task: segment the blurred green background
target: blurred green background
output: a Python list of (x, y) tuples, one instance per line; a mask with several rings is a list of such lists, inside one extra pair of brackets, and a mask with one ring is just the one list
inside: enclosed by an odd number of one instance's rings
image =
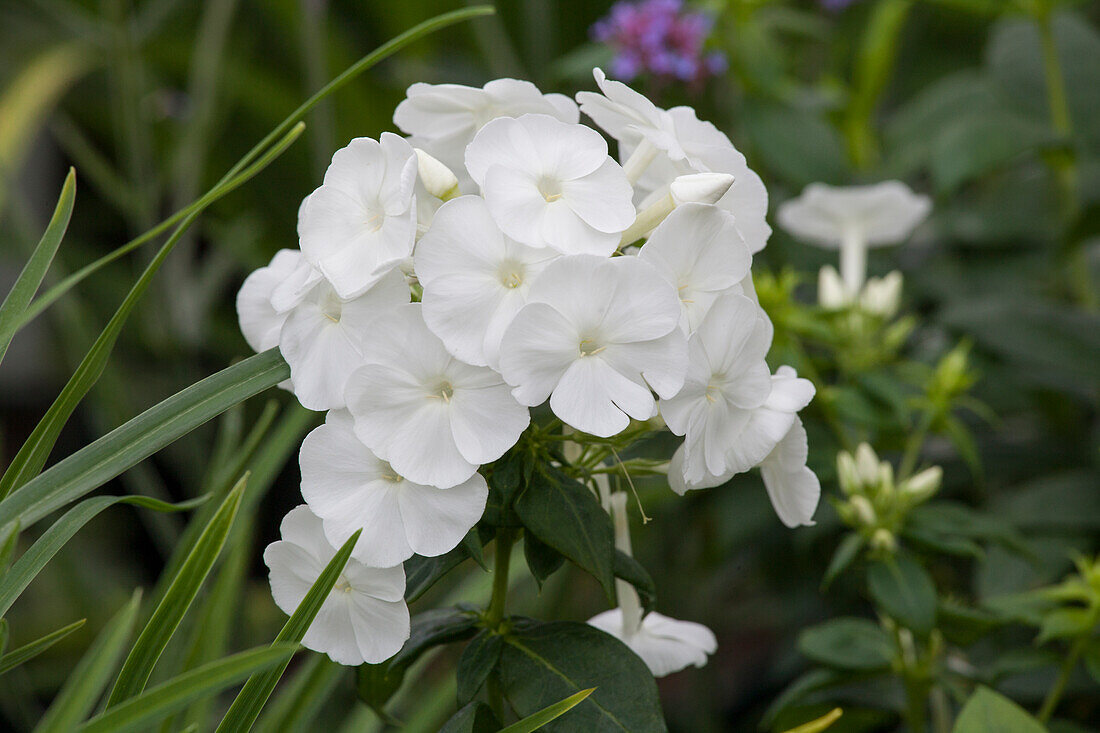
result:
[[(1029, 563), (994, 547), (982, 561), (935, 566), (938, 581), (973, 599), (1061, 578), (1070, 567), (1069, 550), (1100, 550), (1100, 322), (1096, 311), (1100, 262), (1100, 3), (1035, 0), (862, 0), (835, 11), (808, 0), (699, 2), (717, 21), (708, 47), (727, 53), (729, 72), (695, 88), (643, 79), (634, 84), (664, 107), (688, 103), (726, 132), (767, 183), (773, 207), (815, 181), (842, 184), (900, 178), (934, 198), (934, 213), (906, 246), (872, 252), (871, 275), (899, 268), (905, 275), (904, 308), (920, 319), (906, 351), (927, 361), (967, 337), (980, 379), (973, 393), (992, 414), (963, 413), (958, 433), (932, 440), (924, 458), (946, 468), (946, 494), (1016, 523), (1041, 561)], [(73, 219), (48, 283), (113, 249), (200, 195), (248, 148), (323, 83), (385, 39), (459, 2), (409, 0), (0, 0), (0, 290), (6, 291), (46, 223), (69, 164), (78, 170), (78, 197)], [(480, 84), (502, 75), (530, 79), (547, 92), (592, 89), (591, 67), (609, 63), (612, 51), (590, 41), (589, 28), (611, 5), (590, 0), (499, 0), (497, 16), (449, 28), (417, 43), (352, 83), (312, 113), (304, 137), (259, 177), (211, 207), (173, 254), (126, 328), (105, 374), (63, 434), (55, 456), (64, 456), (147, 407), (249, 352), (237, 328), (232, 299), (244, 276), (282, 247), (294, 247), (297, 204), (318, 185), (331, 154), (351, 138), (393, 130), (392, 111), (413, 81)], [(780, 526), (756, 477), (744, 477), (729, 486), (680, 499), (655, 483), (641, 490), (651, 522), (635, 529), (635, 552), (657, 581), (659, 611), (714, 628), (721, 646), (710, 664), (659, 681), (668, 722), (675, 731), (755, 731), (765, 708), (807, 664), (794, 649), (799, 629), (830, 616), (869, 613), (858, 588), (839, 583), (823, 594), (818, 584), (841, 529), (832, 507), (823, 499), (816, 527), (791, 532)], [(28, 729), (106, 618), (139, 586), (154, 582), (184, 520), (122, 508), (99, 518), (68, 545), (12, 611), (13, 641), (32, 639), (84, 615), (90, 622), (34, 664), (7, 675), (0, 687), (0, 729)], [(146, 247), (82, 283), (17, 337), (0, 370), (0, 461), (9, 461), (155, 250)], [(177, 498), (198, 495), (207, 483), (216, 431), (247, 430), (264, 405), (261, 399), (196, 432), (121, 477), (110, 489)], [(300, 500), (293, 456), (267, 493), (249, 539), (249, 589), (228, 639), (232, 650), (266, 642), (283, 619), (270, 599), (259, 551), (276, 536), (279, 517)], [(567, 570), (538, 592), (529, 578), (520, 584), (514, 610), (546, 618), (586, 619), (603, 607), (593, 579)], [(434, 657), (394, 709), (414, 729), (433, 730), (453, 709), (453, 653)], [(832, 257), (777, 232), (753, 265), (756, 273), (798, 273), (797, 297), (812, 304), (816, 271)], [(357, 702), (349, 673), (320, 719), (353, 731), (378, 726)], [(811, 420), (811, 460), (827, 496), (834, 493), (835, 441)], [(463, 575), (418, 605), (446, 595), (484, 602), (485, 575), (468, 563)], [(874, 430), (874, 392), (854, 390), (840, 405), (846, 419)], [(1006, 680), (1016, 700), (1034, 705), (1054, 674), (1043, 670)], [(897, 721), (874, 712), (873, 700), (844, 719), (837, 730), (891, 730)], [(1100, 721), (1100, 701), (1070, 689), (1078, 720)], [(1065, 104), (1050, 89), (1061, 78)]]

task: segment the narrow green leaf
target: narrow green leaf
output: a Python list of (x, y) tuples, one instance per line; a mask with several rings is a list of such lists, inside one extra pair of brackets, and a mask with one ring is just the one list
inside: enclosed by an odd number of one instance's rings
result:
[[(20, 449), (0, 480), (0, 499), (29, 481), (41, 471), (63, 427), (76, 407), (102, 374), (115, 342), (131, 312), (148, 288), (154, 276), (191, 223), (197, 218), (200, 212), (196, 211), (180, 223), (146, 268), (86, 354), (61, 392)], [(269, 162), (279, 155), (302, 133), (303, 125), (294, 128), (260, 160)]]
[[(286, 642), (300, 642), (330, 593), (349, 559), (360, 533), (356, 531), (344, 544), (331, 559), (275, 639), (274, 645)], [(252, 726), (286, 668), (285, 663), (250, 677), (231, 705), (218, 727), (218, 731), (246, 731)]]
[(103, 692), (121, 657), (132, 632), (140, 605), (141, 593), (140, 588), (105, 626), (77, 665), (68, 676), (64, 685), (36, 727), (34, 733), (68, 733), (90, 714)]
[(54, 465), (0, 502), (0, 527), (19, 517), (24, 528), (98, 487), (230, 407), (286, 379), (290, 370), (276, 348), (239, 362), (179, 392)]
[(1096, 617), (1092, 610), (1087, 608), (1071, 606), (1052, 610), (1044, 615), (1039, 634), (1036, 640), (1036, 644), (1043, 644), (1050, 640), (1080, 637), (1089, 634), (1096, 625)]
[(1046, 728), (1015, 703), (987, 687), (979, 687), (971, 696), (960, 712), (953, 728), (953, 733), (1043, 733)]
[(205, 497), (175, 505), (147, 497), (129, 496), (97, 496), (82, 502), (64, 515), (40, 536), (35, 542), (14, 564), (9, 571), (0, 578), (0, 616), (6, 613), (13, 603), (44, 567), (78, 530), (105, 509), (116, 504), (127, 504), (159, 511), (180, 511), (190, 509), (205, 501)]
[(918, 634), (927, 634), (934, 626), (937, 600), (934, 583), (926, 570), (909, 556), (901, 555), (877, 562), (869, 566), (867, 574), (868, 586), (872, 597), (882, 610)]
[(594, 687), (583, 690), (520, 720), (502, 729), (498, 733), (531, 733), (561, 716), (583, 701), (597, 689)]
[(0, 578), (6, 572), (10, 565), (11, 560), (14, 555), (15, 549), (18, 542), (20, 527), (20, 523), (18, 519), (10, 523), (5, 527), (0, 528)]
[(482, 701), (476, 701), (468, 704), (459, 709), (451, 718), (447, 720), (439, 730), (439, 733), (497, 733), (502, 726), (490, 707)]
[(235, 517), (247, 479), (247, 474), (238, 483), (226, 498), (192, 549), (163, 598), (157, 606), (124, 663), (107, 703), (108, 709), (142, 692), (157, 662), (198, 592), (219, 554)]
[(3, 654), (6, 648), (9, 636), (9, 626), (6, 619), (0, 618), (0, 654)]
[(856, 558), (864, 545), (864, 538), (857, 533), (851, 533), (846, 536), (837, 547), (824, 574), (821, 586), (822, 590), (826, 589)]
[(296, 733), (313, 729), (313, 720), (318, 711), (327, 704), (329, 699), (346, 674), (347, 668), (332, 661), (324, 654), (313, 654), (297, 670), (293, 679), (282, 687), (269, 705), (255, 727), (260, 733)]
[(0, 361), (2, 361), (16, 330), (16, 323), (26, 309), (45, 276), (66, 231), (72, 212), (75, 200), (76, 179), (75, 170), (70, 168), (51, 219), (41, 239), (0, 307)]
[(285, 665), (296, 651), (296, 644), (279, 644), (268, 647), (255, 649), (233, 655), (190, 671), (110, 708), (75, 730), (81, 733), (123, 733), (127, 731), (148, 731), (154, 724), (198, 698), (218, 691), (235, 683), (249, 675), (279, 664)]
[(85, 624), (86, 619), (81, 619), (47, 635), (5, 654), (0, 657), (0, 675), (16, 667), (37, 656), (71, 633)]

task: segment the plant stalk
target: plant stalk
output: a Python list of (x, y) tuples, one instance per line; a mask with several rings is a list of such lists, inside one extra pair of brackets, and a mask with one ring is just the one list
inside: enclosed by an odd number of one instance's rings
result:
[[(492, 595), (485, 615), (487, 628), (491, 631), (498, 631), (503, 621), (507, 594), (511, 553), (518, 534), (517, 530), (509, 528), (500, 528), (497, 533), (493, 575)], [(497, 674), (493, 672), (487, 681), (487, 689), (490, 706), (498, 720), (503, 720), (503, 694)]]
[(1089, 635), (1083, 635), (1074, 641), (1060, 669), (1059, 675), (1047, 695), (1036, 717), (1040, 723), (1044, 724), (1048, 723), (1064, 692), (1070, 677), (1089, 639)]

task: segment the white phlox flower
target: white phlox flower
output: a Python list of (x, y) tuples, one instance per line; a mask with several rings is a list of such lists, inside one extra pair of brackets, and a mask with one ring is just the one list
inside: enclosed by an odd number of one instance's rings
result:
[(466, 147), (482, 127), (491, 120), (501, 117), (516, 117), (529, 113), (549, 115), (564, 122), (574, 124), (578, 122), (579, 114), (576, 104), (566, 96), (559, 94), (544, 94), (531, 82), (504, 78), (491, 81), (479, 88), (455, 84), (437, 84), (417, 83), (408, 87), (406, 99), (397, 106), (394, 115), (394, 123), (407, 134), (414, 136), (416, 143), (456, 173), (464, 192), (470, 192), (469, 184), (463, 185), (461, 179), (466, 178), (464, 160)]
[(699, 324), (713, 302), (722, 294), (728, 292), (741, 293), (740, 281), (749, 276), (752, 256), (736, 228), (733, 216), (718, 207), (699, 204), (685, 204), (676, 208), (654, 231), (640, 250), (639, 258), (654, 265), (658, 272), (676, 288), (681, 305), (680, 327), (689, 335)]
[(903, 284), (903, 275), (898, 271), (894, 270), (881, 278), (869, 278), (866, 283), (860, 296), (860, 306), (863, 311), (877, 315), (884, 318), (891, 318), (897, 313), (900, 303)]
[(297, 303), (279, 309), (272, 303), (272, 297), (277, 288), (298, 270), (299, 265), (304, 262), (300, 250), (282, 249), (275, 254), (269, 264), (254, 271), (246, 278), (236, 298), (236, 305), (241, 331), (248, 345), (257, 353), (265, 351), (278, 345), (279, 333), (290, 309)]
[(608, 256), (618, 247), (621, 233), (631, 225), (635, 218), (631, 187), (618, 163), (608, 156), (606, 142), (598, 132), (578, 124), (568, 124), (548, 115), (528, 114), (517, 118), (498, 118), (484, 125), (467, 148), (465, 160), (468, 172), (480, 187), (492, 216), (502, 231), (516, 241), (535, 247), (548, 246), (565, 254), (593, 254)]
[(413, 555), (436, 556), (453, 549), (482, 516), (488, 492), (484, 478), (477, 472), (461, 484), (445, 489), (413, 483), (398, 474), (389, 463), (379, 458), (355, 436), (353, 418), (343, 409), (328, 412), (325, 424), (314, 429), (304, 440), (300, 452), (303, 497), (313, 512), (323, 520), (325, 535), (334, 546), (342, 545), (357, 529), (363, 531), (351, 557), (371, 567), (389, 567), (402, 562)]
[(341, 298), (351, 298), (362, 293), (412, 254), (417, 225), (417, 208), (414, 201), (414, 189), (417, 181), (418, 159), (407, 141), (391, 133), (383, 133), (378, 141), (359, 137), (335, 153), (325, 175), (323, 185), (310, 194), (299, 211), (298, 231), (302, 253), (325, 275)]
[(278, 343), (280, 351), (290, 367), (292, 391), (304, 407), (314, 410), (338, 409), (344, 406), (344, 387), (351, 372), (363, 363), (363, 356), (370, 346), (364, 339), (364, 328), (370, 322), (410, 300), (410, 293), (403, 274), (398, 270), (390, 270), (367, 291), (348, 300), (340, 298), (332, 285), (324, 279), (314, 286), (301, 302), (288, 312), (279, 334)]
[[(373, 568), (351, 557), (301, 642), (311, 650), (326, 654), (337, 663), (350, 666), (380, 663), (398, 652), (410, 635), (410, 615), (404, 599), (405, 579), (403, 567)], [(320, 519), (304, 505), (289, 511), (280, 525), (281, 539), (269, 545), (264, 552), (264, 562), (268, 566), (271, 592), (277, 606), (289, 615), (293, 613), (337, 550), (326, 538)]]
[(622, 608), (615, 608), (603, 612), (589, 619), (587, 623), (621, 640), (642, 659), (655, 677), (662, 677), (690, 666), (701, 667), (705, 665), (709, 656), (717, 650), (717, 641), (712, 631), (702, 624), (674, 619), (652, 611), (645, 616), (637, 627), (627, 630)]
[(912, 232), (927, 216), (931, 208), (931, 201), (927, 196), (916, 194), (905, 184), (899, 181), (887, 181), (878, 184), (863, 186), (835, 187), (820, 183), (809, 184), (799, 197), (783, 203), (779, 208), (777, 218), (780, 225), (793, 236), (818, 246), (840, 250), (840, 269), (847, 297), (854, 300), (861, 291), (866, 274), (866, 248), (900, 243), (909, 237)]
[(692, 173), (713, 172), (733, 175), (734, 182), (717, 205), (733, 214), (739, 231), (753, 253), (763, 249), (772, 231), (767, 222), (767, 192), (759, 176), (748, 167), (743, 155), (735, 149), (728, 137), (709, 122), (700, 121), (691, 107), (677, 107), (667, 110), (659, 108), (642, 95), (620, 82), (608, 80), (600, 69), (593, 72), (602, 93), (581, 92), (576, 95), (582, 110), (619, 143), (619, 157), (635, 185), (635, 202), (640, 209), (665, 196), (670, 183), (679, 176)]
[(821, 489), (819, 480), (812, 470), (807, 467), (808, 447), (807, 434), (800, 419), (796, 417), (787, 433), (760, 465), (761, 475), (771, 502), (781, 522), (789, 528), (814, 525), (813, 516), (820, 498)]
[(630, 418), (644, 420), (654, 416), (657, 408), (651, 389), (662, 397), (671, 397), (682, 387), (687, 361), (685, 337), (678, 327), (681, 306), (674, 288), (647, 262), (628, 256), (606, 259), (588, 255), (574, 255), (553, 260), (532, 284), (527, 301), (506, 331), (501, 346), (500, 370), (519, 402), (534, 407), (549, 398), (552, 412), (574, 429), (603, 437), (613, 436), (627, 427)]
[(500, 341), (505, 330), (526, 300), (533, 279), (550, 260), (560, 255), (549, 248), (536, 249), (518, 243), (502, 233), (490, 215), (484, 200), (475, 196), (462, 196), (443, 205), (436, 214), (433, 226), (418, 243), (415, 254), (415, 270), (423, 289), (423, 316), (428, 325), (454, 356), (473, 365), (499, 367)]
[(470, 365), (453, 357), (425, 324), (419, 303), (414, 303), (397, 307), (363, 329), (363, 339), (371, 345), (362, 365), (351, 374), (345, 392), (347, 406), (355, 421), (355, 434), (380, 458), (388, 462), (399, 475), (414, 483), (448, 489), (469, 480), (480, 465), (492, 462), (513, 446), (529, 423), (529, 411), (517, 401), (498, 373), (488, 368)]

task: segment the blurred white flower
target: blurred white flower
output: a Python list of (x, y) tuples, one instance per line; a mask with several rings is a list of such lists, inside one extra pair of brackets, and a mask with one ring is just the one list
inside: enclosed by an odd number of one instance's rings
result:
[(670, 397), (682, 387), (686, 363), (686, 339), (678, 327), (681, 307), (674, 288), (648, 263), (634, 257), (601, 258), (588, 255), (574, 255), (553, 260), (532, 284), (527, 303), (509, 326), (502, 341), (500, 367), (517, 400), (532, 407), (550, 398), (550, 407), (559, 418), (577, 430), (604, 437), (620, 433), (632, 418), (643, 420), (654, 416), (656, 409), (651, 389), (663, 397)]
[(820, 498), (820, 483), (813, 471), (806, 466), (808, 451), (807, 434), (800, 419), (796, 417), (793, 426), (760, 465), (761, 475), (771, 502), (778, 516), (784, 525), (790, 528), (814, 525), (813, 516)]
[(844, 309), (852, 303), (852, 298), (835, 268), (830, 265), (825, 265), (819, 270), (818, 287), (818, 303), (824, 309), (832, 311)]
[(516, 117), (529, 113), (546, 114), (567, 123), (576, 124), (579, 118), (577, 107), (571, 99), (561, 94), (542, 94), (535, 85), (527, 81), (504, 78), (488, 82), (481, 89), (462, 85), (415, 83), (408, 88), (406, 98), (396, 107), (393, 121), (404, 132), (415, 137), (415, 142), (455, 172), (460, 179), (465, 177), (464, 158), (466, 147), (482, 127), (491, 120), (500, 117)]
[(283, 249), (277, 252), (268, 265), (252, 272), (245, 280), (236, 298), (236, 305), (241, 331), (248, 345), (257, 353), (265, 351), (278, 345), (279, 333), (286, 319), (289, 308), (276, 308), (271, 301), (277, 287), (295, 273), (300, 263), (304, 261), (299, 250)]
[(887, 181), (878, 184), (863, 186), (835, 187), (820, 183), (809, 184), (799, 197), (783, 203), (777, 213), (779, 224), (792, 235), (812, 244), (828, 248), (840, 248), (840, 271), (847, 292), (852, 298), (861, 291), (866, 275), (866, 248), (899, 243), (908, 238), (912, 232), (927, 216), (931, 208), (931, 201), (927, 196), (916, 194), (905, 184), (899, 181)]
[(334, 546), (342, 545), (356, 530), (363, 530), (352, 555), (356, 560), (373, 567), (389, 567), (402, 562), (414, 554), (436, 557), (453, 549), (482, 516), (487, 496), (485, 479), (478, 472), (459, 485), (445, 489), (422, 485), (406, 480), (386, 462), (379, 458), (355, 436), (352, 416), (342, 409), (328, 412), (325, 424), (314, 429), (303, 441), (300, 453), (303, 497), (313, 512), (323, 520), (325, 535)]
[[(303, 645), (312, 650), (326, 654), (337, 663), (350, 666), (385, 661), (400, 650), (410, 633), (410, 615), (404, 599), (405, 577), (402, 566), (387, 568), (369, 567), (351, 558), (302, 640)], [(283, 519), (280, 529), (282, 539), (269, 545), (264, 552), (264, 560), (270, 571), (270, 585), (275, 604), (289, 615), (294, 612), (336, 551), (326, 538), (321, 521), (303, 504), (290, 511)]]
[(359, 137), (335, 153), (325, 175), (323, 185), (310, 194), (299, 211), (298, 233), (303, 254), (329, 279), (340, 298), (351, 298), (359, 295), (412, 254), (417, 225), (417, 211), (414, 202), (414, 188), (417, 181), (418, 160), (410, 144), (393, 133), (383, 133), (379, 141)]
[(532, 280), (548, 261), (558, 256), (556, 251), (546, 248), (535, 249), (518, 243), (503, 234), (493, 220), (483, 199), (475, 196), (464, 196), (444, 204), (438, 211), (432, 227), (416, 246), (415, 269), (423, 290), (423, 316), (428, 325), (453, 355), (471, 364), (496, 368), (499, 361), (500, 343), (505, 330), (526, 300)]
[(548, 246), (562, 253), (609, 255), (618, 247), (621, 233), (636, 219), (631, 188), (620, 166), (607, 155), (607, 143), (596, 131), (578, 124), (568, 124), (548, 115), (530, 114), (515, 118), (498, 118), (485, 125), (466, 149), (467, 170), (481, 188), (491, 214), (502, 231), (516, 241), (534, 247)]
[(708, 656), (717, 650), (717, 641), (712, 631), (701, 624), (673, 619), (654, 612), (647, 614), (635, 628), (625, 628), (623, 609), (616, 608), (601, 613), (590, 619), (587, 623), (621, 640), (644, 661), (655, 677), (662, 677), (681, 670), (690, 665), (701, 667), (706, 664)]
[(287, 313), (278, 338), (279, 349), (290, 367), (292, 391), (304, 407), (314, 410), (338, 409), (344, 406), (344, 387), (351, 372), (363, 363), (363, 356), (371, 345), (363, 339), (366, 324), (410, 300), (410, 292), (401, 271), (391, 270), (366, 291), (354, 298), (342, 300), (328, 281), (323, 279), (313, 287), (301, 302)]
[(469, 480), (479, 465), (494, 461), (512, 446), (529, 423), (528, 410), (517, 402), (499, 375), (490, 369), (471, 365), (455, 359), (423, 321), (420, 304), (414, 303), (398, 307), (363, 328), (363, 340), (371, 346), (362, 366), (351, 374), (345, 392), (347, 406), (355, 420), (355, 433), (377, 456), (389, 462), (398, 474), (416, 483), (445, 489)]
[(688, 335), (699, 325), (712, 303), (724, 292), (741, 292), (740, 281), (749, 275), (752, 256), (736, 228), (732, 215), (717, 207), (698, 204), (685, 204), (675, 209), (655, 230), (640, 250), (639, 258), (654, 265), (658, 272), (676, 288), (681, 304), (680, 326)]
[(895, 270), (880, 278), (869, 278), (866, 283), (860, 296), (860, 306), (864, 311), (887, 319), (891, 318), (897, 313), (900, 303), (903, 284), (903, 277), (901, 273)]

